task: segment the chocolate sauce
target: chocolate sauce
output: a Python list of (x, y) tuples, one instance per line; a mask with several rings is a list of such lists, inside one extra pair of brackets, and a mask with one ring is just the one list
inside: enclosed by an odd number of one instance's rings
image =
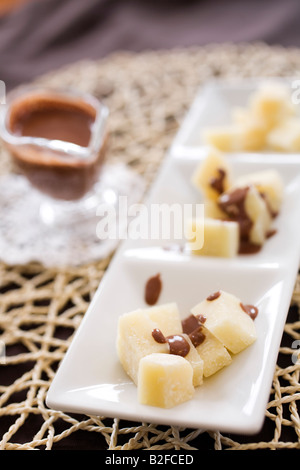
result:
[(253, 224), (245, 209), (245, 201), (247, 194), (249, 190), (249, 186), (244, 188), (238, 188), (228, 193), (225, 193), (221, 195), (218, 202), (219, 206), (228, 216), (230, 220), (235, 221), (239, 224), (240, 230), (240, 236), (241, 240), (248, 240), (249, 238), (250, 232)]
[(10, 127), (13, 133), (18, 135), (45, 138), (51, 140), (55, 139), (76, 144), (84, 147), (88, 146), (91, 136), (91, 127), (95, 119), (95, 111), (92, 107), (84, 105), (46, 99), (40, 99), (23, 102), (21, 107), (21, 105), (13, 107), (10, 119)]
[(183, 333), (188, 334), (189, 337), (192, 343), (195, 347), (199, 346), (204, 340), (206, 335), (202, 332), (203, 324), (206, 320), (206, 319), (207, 318), (202, 315), (198, 315), (196, 316), (192, 314), (190, 315), (181, 321), (182, 325)]
[(252, 305), (245, 305), (242, 303), (240, 303), (241, 308), (243, 309), (245, 313), (249, 315), (252, 319), (253, 320), (257, 317), (259, 310), (258, 312), (258, 308)]
[(262, 248), (261, 245), (258, 245), (248, 241), (249, 240), (240, 240), (239, 249), (239, 254), (244, 255), (249, 255), (258, 253), (261, 249)]
[(197, 316), (196, 316), (192, 314), (190, 315), (181, 321), (183, 332), (189, 335), (191, 333), (195, 330), (199, 328), (202, 324)]
[[(82, 99), (77, 98), (71, 99), (62, 95), (41, 92), (41, 93), (24, 96), (12, 103), (8, 123), (9, 131), (16, 136), (48, 139), (61, 141), (79, 145), (87, 149), (91, 138), (91, 129), (96, 117), (96, 110), (92, 105)], [(65, 200), (78, 200), (89, 191), (97, 181), (104, 157), (106, 138), (97, 154), (85, 159), (36, 145), (8, 145), (16, 164), (34, 187), (54, 198)]]
[(152, 335), (155, 341), (162, 344), (166, 342), (166, 338), (165, 337), (161, 331), (160, 329), (156, 328), (152, 330)]
[(179, 355), (183, 357), (184, 357), (188, 354), (190, 350), (190, 346), (186, 339), (181, 335), (174, 334), (176, 335), (171, 335), (166, 338), (169, 345), (171, 355), (172, 354)]
[(225, 190), (224, 185), (226, 174), (226, 172), (221, 168), (217, 170), (218, 172), (218, 176), (211, 179), (210, 182), (210, 186), (218, 192), (216, 193), (222, 194), (224, 191)]
[(160, 278), (160, 274), (157, 274), (157, 275), (150, 278), (149, 279), (146, 284), (145, 289), (145, 302), (149, 305), (155, 305), (160, 295), (162, 287), (162, 282)]
[(270, 238), (276, 234), (277, 232), (277, 230), (275, 229), (270, 229), (266, 234), (266, 238)]
[(189, 337), (191, 341), (194, 346), (195, 347), (200, 346), (198, 345), (202, 344), (205, 339), (205, 335), (202, 330), (202, 326), (200, 326), (189, 334)]
[(158, 328), (155, 328), (152, 332), (152, 336), (156, 342), (161, 343), (168, 343), (170, 354), (180, 355), (180, 356), (184, 357), (188, 354), (190, 350), (190, 346), (187, 340), (182, 335), (178, 334), (170, 335), (166, 337), (163, 334)]
[(208, 301), (213, 301), (217, 299), (219, 296), (220, 298), (221, 292), (219, 291), (216, 292), (210, 295), (205, 299)]

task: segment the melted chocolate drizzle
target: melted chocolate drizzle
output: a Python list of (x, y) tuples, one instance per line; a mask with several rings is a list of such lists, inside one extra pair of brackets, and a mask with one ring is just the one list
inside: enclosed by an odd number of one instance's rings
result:
[(217, 169), (218, 172), (218, 176), (211, 179), (210, 182), (210, 186), (218, 192), (216, 193), (222, 194), (224, 191), (225, 190), (224, 185), (226, 174), (226, 172), (221, 168)]
[(206, 317), (202, 315), (201, 314), (196, 316), (192, 314), (182, 320), (182, 325), (183, 333), (184, 333), (188, 335), (192, 343), (195, 347), (199, 346), (205, 339), (205, 335), (202, 330), (203, 328), (203, 324), (206, 320)]
[(154, 276), (148, 279), (148, 280), (145, 287), (145, 302), (149, 305), (155, 305), (160, 295), (162, 287), (162, 282), (160, 278), (160, 274), (158, 274)]
[(152, 332), (152, 336), (156, 342), (161, 343), (168, 343), (170, 353), (184, 357), (188, 354), (190, 350), (190, 346), (188, 342), (184, 337), (184, 336), (179, 334), (171, 335), (165, 337), (161, 331), (157, 328), (155, 328)]
[(245, 305), (242, 303), (240, 303), (240, 305), (244, 312), (249, 315), (252, 319), (253, 320), (257, 317), (259, 310), (258, 312), (258, 308), (253, 305)]
[(252, 221), (248, 215), (245, 209), (245, 201), (247, 194), (249, 190), (249, 186), (244, 188), (238, 188), (228, 193), (225, 193), (220, 196), (218, 204), (221, 209), (226, 213), (230, 220), (235, 221), (239, 224), (240, 230), (240, 236), (242, 240), (248, 240), (251, 229), (253, 225)]
[(218, 291), (210, 295), (205, 299), (208, 301), (213, 301), (220, 297), (221, 293), (222, 292)]

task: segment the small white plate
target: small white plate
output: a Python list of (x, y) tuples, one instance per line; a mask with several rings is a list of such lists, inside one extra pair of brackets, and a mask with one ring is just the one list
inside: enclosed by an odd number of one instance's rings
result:
[(262, 83), (274, 82), (285, 85), (290, 91), (291, 103), (297, 104), (299, 99), (298, 96), (299, 81), (292, 78), (262, 79), (251, 78), (253, 79), (241, 80), (232, 79), (228, 81), (217, 80), (213, 80), (207, 83), (198, 93), (178, 133), (174, 140), (170, 150), (173, 156), (194, 158), (198, 159), (205, 151), (205, 147), (202, 137), (202, 132), (205, 127), (224, 125), (229, 125), (232, 121), (232, 109), (238, 107), (246, 107), (250, 96)]
[[(162, 250), (166, 242), (136, 241), (130, 240), (124, 241), (113, 259), (58, 371), (51, 385), (47, 398), (48, 407), (65, 411), (121, 418), (136, 421), (249, 434), (258, 432), (262, 426), (283, 330), (290, 303), (300, 259), (300, 155), (263, 154), (251, 155), (231, 155), (234, 171), (238, 174), (261, 170), (271, 166), (279, 170), (285, 184), (285, 198), (281, 213), (276, 220), (277, 233), (269, 239), (261, 251), (254, 255), (229, 259), (191, 257), (184, 253)], [(259, 314), (255, 321), (258, 334), (258, 340), (247, 349), (235, 356), (231, 365), (205, 381), (197, 390), (192, 400), (170, 409), (164, 409), (138, 404), (137, 389), (124, 372), (118, 360), (116, 349), (117, 320), (121, 314), (144, 306), (144, 286), (148, 278), (160, 272), (164, 286), (158, 303), (177, 302), (183, 318), (188, 315), (190, 308), (211, 293), (221, 289), (226, 290), (236, 295), (245, 303), (256, 304), (259, 308)], [(148, 197), (147, 203), (189, 203), (201, 202), (201, 196), (191, 187), (190, 176), (199, 158), (191, 137), (200, 121), (205, 122), (206, 114), (207, 93), (203, 93), (202, 100), (198, 97), (183, 126), (184, 131), (179, 132)], [(235, 105), (242, 103), (245, 88), (244, 83), (229, 93)], [(218, 115), (219, 101), (210, 90), (211, 114)], [(226, 86), (214, 87), (217, 93), (226, 93)]]

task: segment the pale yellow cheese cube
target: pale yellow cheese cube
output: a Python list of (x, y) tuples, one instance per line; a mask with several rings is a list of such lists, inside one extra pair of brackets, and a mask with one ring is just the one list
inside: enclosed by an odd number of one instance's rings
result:
[(193, 383), (193, 369), (191, 364), (184, 357), (171, 354), (167, 354), (153, 353), (142, 358), (139, 363), (138, 382), (138, 399), (141, 404), (165, 408), (171, 408), (189, 400), (194, 396), (195, 389)]
[(149, 318), (156, 324), (156, 328), (160, 329), (165, 336), (176, 334), (181, 332), (181, 320), (180, 315), (177, 304), (174, 302), (170, 302), (172, 303), (163, 304), (151, 307), (144, 310), (144, 315), (148, 315)]
[(204, 202), (204, 217), (207, 218), (224, 220), (229, 217), (222, 211), (217, 202), (210, 199), (205, 199)]
[(215, 149), (210, 149), (205, 159), (199, 163), (192, 176), (192, 182), (195, 187), (201, 190), (205, 198), (216, 201), (221, 193), (229, 189), (232, 183), (232, 170), (226, 158), (219, 152)]
[(254, 186), (250, 186), (247, 196), (245, 200), (245, 209), (251, 220), (253, 224), (249, 236), (249, 241), (254, 244), (261, 245), (264, 243), (267, 234), (270, 228), (272, 219), (265, 200), (261, 196), (258, 191)]
[[(239, 226), (237, 222), (226, 221), (217, 219), (205, 218), (203, 222), (194, 219), (189, 222), (186, 227), (186, 232), (188, 245), (193, 254), (200, 256), (208, 256), (232, 258), (238, 254), (239, 246)], [(196, 242), (202, 238), (198, 235), (197, 231), (204, 231), (203, 242), (201, 245)]]
[(293, 117), (288, 119), (283, 120), (275, 127), (271, 131), (268, 135), (267, 139), (267, 143), (270, 149), (282, 152), (300, 152), (300, 117)]
[(295, 113), (295, 109), (292, 104), (291, 97), (291, 93), (287, 86), (281, 83), (271, 81), (263, 84), (251, 95), (248, 106), (252, 114), (259, 119), (264, 121), (269, 130), (279, 123), (279, 122)]
[(212, 146), (221, 151), (226, 152), (233, 152), (237, 151), (241, 149), (241, 144), (243, 136), (243, 131), (241, 127), (232, 123), (227, 125), (219, 126), (207, 128), (203, 131), (202, 135), (204, 142), (208, 145)]
[(241, 146), (241, 150), (248, 151), (257, 151), (265, 149), (267, 135), (267, 131), (265, 127), (261, 126), (259, 122), (251, 121), (246, 123), (242, 128)]
[(119, 318), (117, 336), (117, 350), (120, 361), (125, 371), (134, 382), (137, 383), (138, 369), (139, 362), (142, 357), (153, 352), (169, 353), (169, 349), (166, 343), (157, 343), (152, 336), (152, 331), (158, 327), (165, 336), (181, 332), (181, 322), (179, 312), (176, 303), (170, 303), (163, 305), (140, 309), (124, 314)]
[(260, 118), (252, 113), (246, 108), (234, 108), (232, 114), (235, 124), (239, 126), (242, 132), (241, 143), (241, 150), (252, 151), (256, 151), (265, 149), (266, 144), (266, 140), (268, 131), (268, 127), (262, 118)]
[(207, 129), (204, 133), (205, 142), (210, 145), (212, 145), (217, 149), (224, 152), (251, 151), (263, 150), (266, 144), (267, 132), (268, 132), (266, 126), (262, 125), (259, 120), (251, 118), (251, 119), (243, 121), (226, 126), (222, 126), (211, 129)]
[(191, 365), (193, 369), (193, 384), (195, 388), (203, 383), (204, 362), (203, 359), (200, 355), (187, 334), (182, 333), (182, 336), (185, 338), (188, 343), (190, 347), (190, 349), (188, 353), (185, 357), (185, 358)]
[(267, 205), (273, 216), (279, 213), (282, 203), (284, 195), (284, 184), (282, 179), (278, 171), (274, 169), (268, 169), (240, 176), (235, 181), (235, 187), (244, 187), (250, 185), (254, 185), (257, 189), (259, 193), (263, 195), (266, 199)]
[(218, 296), (213, 296), (214, 300), (207, 300), (211, 297), (209, 297), (191, 309), (192, 314), (196, 316), (200, 314), (206, 316), (205, 326), (228, 350), (235, 354), (241, 351), (252, 344), (256, 340), (257, 336), (255, 324), (251, 317), (243, 310), (241, 300), (235, 296), (224, 291), (220, 291)]
[(224, 346), (204, 325), (201, 330), (205, 337), (204, 341), (196, 347), (197, 352), (203, 360), (203, 373), (204, 377), (208, 377), (214, 374), (232, 362), (232, 358), (228, 351)]

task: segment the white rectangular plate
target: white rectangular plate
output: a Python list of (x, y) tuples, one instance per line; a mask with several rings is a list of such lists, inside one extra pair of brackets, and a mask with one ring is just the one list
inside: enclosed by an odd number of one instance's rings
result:
[[(49, 390), (47, 401), (49, 407), (65, 411), (121, 418), (136, 421), (249, 434), (259, 431), (263, 422), (282, 334), (289, 307), (299, 263), (300, 251), (300, 219), (299, 215), (300, 187), (300, 155), (262, 154), (239, 154), (230, 156), (235, 174), (257, 171), (271, 166), (279, 170), (285, 184), (285, 198), (281, 213), (276, 220), (277, 234), (270, 238), (258, 254), (231, 259), (190, 257), (185, 254), (160, 249), (166, 242), (136, 241), (124, 241), (113, 259), (58, 371)], [(231, 365), (205, 381), (197, 390), (192, 400), (170, 409), (164, 409), (138, 404), (137, 390), (120, 365), (116, 351), (117, 320), (121, 314), (144, 306), (144, 286), (149, 277), (160, 272), (164, 286), (158, 303), (177, 301), (182, 317), (188, 316), (191, 307), (210, 294), (220, 289), (226, 290), (238, 296), (245, 303), (256, 304), (259, 308), (259, 314), (255, 321), (258, 334), (258, 340), (247, 349), (235, 356)], [(201, 202), (201, 196), (191, 187), (190, 177), (203, 149), (195, 143), (195, 136), (205, 122), (208, 102), (211, 108), (210, 116), (219, 116), (219, 105), (242, 104), (249, 89), (244, 83), (236, 86), (222, 84), (209, 87), (198, 96), (179, 133), (166, 159), (146, 202), (189, 203)]]

